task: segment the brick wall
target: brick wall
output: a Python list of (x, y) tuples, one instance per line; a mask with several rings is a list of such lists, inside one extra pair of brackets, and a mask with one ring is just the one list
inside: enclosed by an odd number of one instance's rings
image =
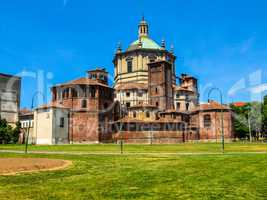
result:
[[(221, 138), (221, 111), (219, 110), (215, 110), (211, 111), (208, 111), (196, 113), (191, 116), (191, 121), (190, 123), (196, 126), (199, 130), (200, 141), (201, 140), (220, 140)], [(224, 135), (225, 139), (228, 139), (233, 138), (233, 131), (232, 116), (232, 112), (226, 109), (223, 113), (224, 131)], [(211, 126), (209, 127), (205, 127), (204, 124), (204, 116), (206, 115), (210, 115), (211, 119)]]

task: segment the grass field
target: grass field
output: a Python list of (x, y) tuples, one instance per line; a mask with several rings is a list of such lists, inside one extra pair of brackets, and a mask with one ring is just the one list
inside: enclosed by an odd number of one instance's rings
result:
[[(123, 151), (127, 153), (214, 153), (221, 152), (221, 143), (197, 143), (193, 144), (189, 143), (180, 143), (182, 144), (164, 145), (123, 145)], [(120, 145), (112, 144), (93, 144), (91, 145), (43, 145), (45, 146), (39, 145), (40, 146), (30, 145), (28, 146), (29, 151), (49, 151), (82, 152), (89, 152), (94, 153), (92, 152), (103, 153), (120, 153)], [(267, 143), (225, 143), (225, 152), (267, 152)], [(0, 145), (0, 150), (19, 150), (23, 151), (26, 147), (23, 145)]]
[[(12, 176), (0, 176), (0, 199), (7, 199), (11, 200), (16, 199), (75, 199), (175, 199), (180, 199), (187, 200), (191, 199), (218, 200), (220, 199), (243, 200), (267, 199), (267, 144), (227, 144), (226, 148), (230, 152), (236, 152), (235, 154), (191, 155), (168, 155), (159, 153), (178, 152), (216, 152), (220, 150), (220, 145), (214, 144), (180, 144), (178, 145), (155, 145), (151, 146), (141, 145), (129, 145), (125, 146), (125, 151), (130, 152), (153, 152), (158, 153), (151, 155), (139, 154), (117, 155), (64, 155), (30, 154), (26, 155), (20, 154), (0, 153), (0, 157), (36, 157), (64, 159), (73, 161), (73, 166), (65, 170), (35, 173)], [(30, 146), (30, 150), (50, 151), (83, 152), (118, 152), (120, 148), (116, 145), (71, 145), (69, 146)], [(4, 145), (0, 145), (0, 149), (10, 149), (23, 150), (23, 146)], [(255, 151), (266, 152), (259, 154), (246, 154), (247, 151), (251, 152)], [(238, 151), (243, 152), (239, 154)]]

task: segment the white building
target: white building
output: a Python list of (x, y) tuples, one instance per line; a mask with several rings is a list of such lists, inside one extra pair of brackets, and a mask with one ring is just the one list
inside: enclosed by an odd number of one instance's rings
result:
[(36, 140), (36, 144), (42, 145), (61, 144), (68, 144), (70, 140), (69, 139), (69, 109), (62, 107), (50, 105), (46, 105), (38, 108), (34, 111), (34, 133)]

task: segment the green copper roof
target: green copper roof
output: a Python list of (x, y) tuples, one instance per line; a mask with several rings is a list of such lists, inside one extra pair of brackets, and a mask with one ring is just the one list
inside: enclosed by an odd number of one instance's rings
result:
[[(151, 39), (147, 37), (141, 37), (142, 47), (144, 49), (161, 49), (161, 48), (156, 42)], [(139, 39), (137, 40), (132, 43), (131, 44), (128, 48), (127, 51), (132, 50), (139, 49)]]

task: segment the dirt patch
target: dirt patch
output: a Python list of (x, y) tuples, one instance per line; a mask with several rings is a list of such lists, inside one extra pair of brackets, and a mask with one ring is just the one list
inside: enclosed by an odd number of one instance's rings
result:
[(52, 170), (56, 170), (63, 169), (67, 167), (73, 163), (71, 161), (54, 159), (38, 158), (0, 158), (0, 175), (13, 175), (19, 173), (30, 172), (34, 172)]

